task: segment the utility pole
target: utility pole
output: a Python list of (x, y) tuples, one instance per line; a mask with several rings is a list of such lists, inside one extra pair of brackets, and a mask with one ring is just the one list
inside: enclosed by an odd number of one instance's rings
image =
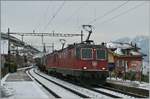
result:
[(81, 44), (83, 41), (83, 31), (81, 29)]
[(45, 45), (43, 41), (44, 38), (42, 33), (41, 37), (43, 49), (43, 54), (42, 61), (42, 65), (44, 65), (45, 52)]
[(126, 80), (126, 66), (124, 64), (124, 80)]
[(42, 65), (46, 66), (45, 65), (45, 61), (46, 51), (45, 43), (43, 43), (43, 61)]
[(23, 43), (23, 35), (24, 37), (23, 33), (21, 36), (21, 37)]
[[(10, 29), (8, 27), (8, 67), (9, 65), (8, 69), (10, 68)], [(8, 70), (8, 71), (9, 71), (10, 70)]]
[(8, 27), (8, 54), (10, 54), (10, 29)]
[(54, 50), (54, 43), (52, 43), (52, 53)]
[(42, 34), (41, 36), (42, 42), (42, 46), (43, 44), (43, 40), (44, 38)]
[(8, 62), (10, 62), (10, 29), (8, 27)]

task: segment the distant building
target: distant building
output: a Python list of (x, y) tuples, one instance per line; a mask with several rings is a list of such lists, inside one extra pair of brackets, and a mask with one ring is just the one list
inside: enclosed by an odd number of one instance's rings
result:
[(0, 40), (0, 48), (1, 62), (1, 68), (5, 67), (4, 66), (5, 60), (6, 62), (6, 57), (8, 53), (8, 40)]
[(108, 49), (109, 53), (108, 55), (108, 59), (109, 65), (107, 66), (111, 69), (109, 70), (115, 69), (117, 73), (124, 74), (127, 72), (132, 71), (136, 72), (136, 78), (139, 79), (141, 74), (140, 74), (142, 70), (142, 62), (144, 54), (140, 52), (140, 48), (137, 47), (135, 43), (134, 46), (131, 42), (131, 44), (127, 43), (113, 42), (109, 42), (111, 43), (107, 43), (106, 45)]
[[(32, 62), (33, 64), (33, 54), (40, 52), (35, 48), (29, 45), (24, 42), (23, 42), (15, 37), (11, 35), (7, 36), (9, 35), (6, 33), (1, 33), (0, 47), (1, 61), (1, 66), (4, 67), (5, 62), (11, 62), (9, 61), (16, 63), (18, 67), (22, 67), (30, 65)], [(10, 42), (10, 43), (8, 42), (9, 40)], [(10, 52), (10, 54), (7, 53)]]

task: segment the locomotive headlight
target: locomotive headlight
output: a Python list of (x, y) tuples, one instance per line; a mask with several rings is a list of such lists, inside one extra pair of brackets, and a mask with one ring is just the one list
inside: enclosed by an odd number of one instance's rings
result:
[(83, 69), (87, 69), (87, 67), (83, 67)]
[(96, 48), (92, 49), (95, 51), (96, 51)]
[(102, 70), (103, 70), (107, 69), (103, 67)]

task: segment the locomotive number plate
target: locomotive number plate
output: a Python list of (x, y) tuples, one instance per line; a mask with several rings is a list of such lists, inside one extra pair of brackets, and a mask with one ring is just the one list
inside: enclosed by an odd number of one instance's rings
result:
[(92, 61), (92, 66), (95, 67), (97, 66), (97, 61)]

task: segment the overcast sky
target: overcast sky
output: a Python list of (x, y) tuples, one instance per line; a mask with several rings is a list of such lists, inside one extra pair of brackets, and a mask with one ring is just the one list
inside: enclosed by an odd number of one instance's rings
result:
[[(52, 31), (64, 33), (80, 33), (81, 29), (81, 25), (86, 24), (87, 24), (95, 19), (97, 20), (92, 23), (91, 23), (94, 27), (93, 33), (91, 37), (96, 43), (107, 42), (123, 37), (134, 37), (138, 35), (148, 35), (149, 33), (150, 21), (150, 2), (146, 1), (128, 1), (130, 2), (122, 1), (106, 1), (108, 2), (100, 1), (64, 1), (20, 1), (22, 2), (16, 1), (1, 1), (1, 26), (2, 32), (7, 32), (7, 28), (9, 27), (11, 32), (31, 32), (34, 30), (37, 32), (52, 32)], [(61, 38), (55, 37), (45, 37), (44, 42), (46, 43), (50, 43), (54, 42), (55, 44), (55, 48), (57, 49), (61, 49), (59, 39)], [(38, 45), (41, 44), (41, 38), (39, 37), (24, 37), (24, 40), (29, 43), (34, 45)], [(75, 42), (79, 42), (80, 41), (80, 37), (73, 37), (71, 38), (65, 38), (68, 44)], [(114, 9), (120, 6), (120, 5), (124, 5), (123, 6), (117, 9), (112, 11), (112, 9)], [(54, 19), (52, 17), (56, 14), (57, 10), (58, 12)], [(84, 32), (85, 36), (84, 35), (84, 39), (86, 39), (86, 32)], [(47, 23), (51, 20), (50, 24)], [(19, 38), (21, 37), (16, 36)], [(59, 12), (58, 10), (60, 8)]]

